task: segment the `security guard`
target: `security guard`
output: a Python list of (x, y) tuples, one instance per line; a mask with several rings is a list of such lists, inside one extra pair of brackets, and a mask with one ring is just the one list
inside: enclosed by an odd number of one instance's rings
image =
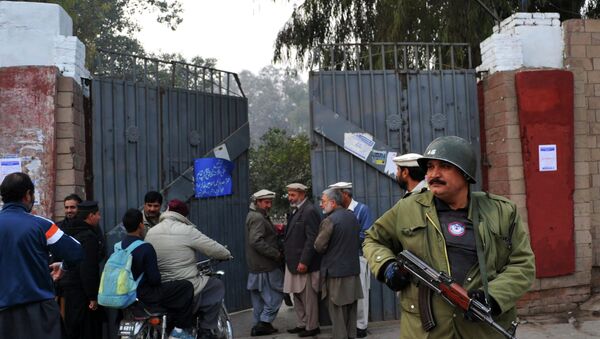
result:
[[(436, 138), (427, 148), (422, 159), (418, 159), (419, 166), (426, 171), (429, 191), (402, 199), (373, 224), (367, 233), (363, 249), (374, 275), (395, 291), (402, 290), (400, 300), (402, 313), (400, 329), (402, 338), (502, 338), (500, 334), (482, 322), (473, 322), (469, 316), (463, 317), (460, 310), (448, 304), (439, 295), (433, 295), (430, 304), (422, 302), (427, 294), (421, 293), (408, 272), (399, 265), (395, 258), (396, 254), (405, 249), (410, 251), (436, 269), (450, 275), (469, 292), (469, 296), (490, 305), (495, 321), (505, 328), (516, 318), (515, 304), (520, 297), (529, 290), (535, 276), (534, 256), (530, 246), (529, 237), (513, 202), (503, 197), (481, 192), (471, 192), (469, 184), (475, 183), (476, 157), (470, 144), (464, 139), (454, 136)], [(427, 311), (431, 311), (434, 319), (426, 319)]]

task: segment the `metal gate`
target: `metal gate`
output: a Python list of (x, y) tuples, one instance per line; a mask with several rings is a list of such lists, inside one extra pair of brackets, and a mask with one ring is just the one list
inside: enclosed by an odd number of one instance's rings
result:
[[(230, 249), (236, 259), (221, 266), (227, 273), (226, 284), (226, 300), (231, 310), (245, 309), (250, 305), (249, 296), (245, 289), (246, 269), (244, 258), (244, 225), (249, 203), (248, 149), (249, 145), (248, 102), (242, 90), (237, 74), (178, 62), (165, 61), (131, 55), (100, 51), (91, 88), (92, 108), (91, 134), (92, 148), (87, 160), (92, 163), (93, 183), (91, 195), (100, 202), (104, 228), (110, 249), (123, 233), (118, 225), (123, 214), (129, 208), (142, 206), (145, 193), (151, 190), (161, 191), (165, 197), (164, 204), (173, 197), (190, 202), (190, 219), (201, 231)], [(234, 195), (205, 199), (193, 199), (193, 162), (195, 158), (214, 156), (214, 151), (217, 147), (228, 152), (229, 158), (235, 165), (232, 175)]]
[[(477, 108), (476, 75), (471, 67), (470, 47), (466, 44), (400, 43), (365, 44), (343, 44), (323, 45), (318, 53), (320, 70), (309, 75), (309, 88), (311, 107), (311, 158), (313, 191), (317, 200), (319, 194), (330, 184), (340, 181), (349, 181), (353, 183), (353, 193), (355, 200), (367, 203), (376, 219), (395, 204), (403, 194), (395, 180), (395, 166), (391, 160), (395, 151), (398, 155), (409, 152), (422, 153), (429, 143), (438, 136), (457, 135), (471, 141), (476, 147), (479, 158), (479, 120)], [(375, 320), (388, 320), (398, 318), (399, 312), (395, 295), (386, 287), (372, 278), (370, 297), (370, 319)], [(478, 183), (481, 176), (480, 169), (477, 174)]]

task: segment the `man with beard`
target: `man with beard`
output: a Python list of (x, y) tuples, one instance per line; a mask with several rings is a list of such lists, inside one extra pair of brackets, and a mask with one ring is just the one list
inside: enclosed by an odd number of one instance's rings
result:
[(247, 288), (250, 292), (253, 309), (253, 327), (251, 331), (252, 336), (268, 335), (279, 331), (271, 325), (280, 308), (283, 298), (283, 273), (280, 267), (284, 261), (283, 251), (277, 238), (277, 233), (268, 215), (276, 193), (263, 189), (253, 194), (251, 198), (250, 210), (246, 219), (245, 231), (246, 243), (245, 249), (248, 272)]
[(297, 318), (296, 327), (289, 329), (288, 333), (296, 333), (301, 337), (315, 336), (320, 333), (319, 324), (318, 294), (319, 288), (319, 279), (320, 257), (314, 249), (314, 242), (321, 219), (320, 214), (306, 196), (307, 186), (300, 183), (293, 183), (286, 186), (288, 193), (288, 200), (292, 209), (285, 231), (284, 241), (285, 267), (284, 293), (293, 293), (294, 303), (294, 308)]
[(77, 214), (77, 205), (83, 201), (77, 194), (70, 194), (64, 198), (64, 210), (65, 216), (63, 220), (57, 223), (57, 226), (63, 230), (69, 227), (72, 222)]
[(409, 153), (393, 158), (393, 160), (397, 167), (396, 178), (400, 186), (405, 192), (403, 198), (406, 198), (412, 194), (421, 192), (427, 189), (425, 178), (425, 171), (419, 167), (417, 160), (423, 157), (419, 154), (413, 153)]
[(59, 284), (63, 292), (64, 302), (64, 316), (67, 338), (71, 339), (86, 338), (84, 339), (102, 338), (102, 328), (103, 314), (97, 303), (97, 296), (100, 280), (100, 262), (105, 258), (105, 249), (99, 226), (101, 215), (96, 201), (83, 201), (77, 205), (77, 215), (65, 232), (80, 242), (84, 252), (84, 258), (76, 268), (68, 271)]
[(360, 225), (352, 212), (342, 206), (342, 198), (340, 190), (330, 188), (323, 192), (321, 200), (321, 207), (327, 216), (320, 224), (319, 231), (314, 244), (315, 250), (323, 255), (320, 269), (322, 298), (328, 300), (328, 309), (332, 324), (332, 338), (337, 339), (357, 338), (357, 300), (362, 298), (361, 282), (359, 277), (360, 267), (358, 254), (360, 241), (358, 235)]
[(443, 272), (468, 291), (468, 296), (488, 306), (495, 321), (505, 327), (516, 319), (516, 302), (530, 289), (535, 276), (535, 265), (528, 234), (514, 203), (503, 197), (483, 192), (472, 192), (470, 186), (476, 182), (477, 160), (474, 150), (468, 141), (456, 136), (444, 136), (431, 141), (418, 165), (426, 172), (429, 190), (401, 200), (376, 221), (367, 233), (363, 249), (375, 276), (395, 291), (403, 290), (400, 296), (401, 313), (400, 338), (505, 338), (484, 322), (473, 321), (473, 316), (468, 311), (464, 316), (437, 294), (431, 294), (430, 290), (419, 291), (419, 287), (409, 273), (396, 259), (396, 255), (403, 250), (408, 250), (431, 266), (434, 270)]
[(367, 336), (368, 319), (369, 311), (369, 295), (371, 276), (366, 258), (363, 257), (362, 244), (365, 237), (365, 233), (371, 226), (373, 222), (373, 218), (370, 210), (367, 205), (353, 199), (352, 186), (352, 182), (339, 182), (328, 186), (331, 188), (340, 190), (342, 197), (342, 206), (347, 209), (353, 212), (360, 226), (359, 238), (360, 240), (359, 248), (360, 276), (363, 298), (358, 301), (357, 314), (357, 338), (363, 338)]
[(160, 218), (160, 211), (163, 200), (163, 196), (159, 192), (155, 191), (148, 191), (145, 195), (144, 199), (143, 214), (143, 221), (146, 228), (146, 232), (151, 228), (158, 223)]

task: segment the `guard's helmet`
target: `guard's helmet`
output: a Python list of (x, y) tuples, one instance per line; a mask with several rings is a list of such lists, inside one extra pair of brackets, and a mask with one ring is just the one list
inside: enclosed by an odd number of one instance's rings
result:
[(417, 160), (420, 167), (425, 171), (427, 171), (427, 164), (428, 160), (441, 160), (452, 164), (460, 169), (467, 179), (469, 183), (476, 183), (475, 176), (476, 175), (477, 163), (475, 152), (468, 141), (457, 136), (444, 136), (435, 139), (429, 144), (424, 153), (422, 158)]

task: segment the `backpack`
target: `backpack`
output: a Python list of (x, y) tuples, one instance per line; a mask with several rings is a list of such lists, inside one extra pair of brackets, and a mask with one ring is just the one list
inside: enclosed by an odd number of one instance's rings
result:
[(137, 294), (136, 291), (138, 285), (142, 278), (143, 273), (139, 276), (137, 280), (134, 280), (131, 268), (133, 256), (130, 253), (145, 242), (141, 240), (136, 240), (125, 249), (122, 249), (122, 242), (119, 242), (114, 245), (114, 251), (111, 255), (106, 263), (101, 277), (98, 294), (98, 304), (108, 307), (122, 309), (127, 307), (136, 301)]

